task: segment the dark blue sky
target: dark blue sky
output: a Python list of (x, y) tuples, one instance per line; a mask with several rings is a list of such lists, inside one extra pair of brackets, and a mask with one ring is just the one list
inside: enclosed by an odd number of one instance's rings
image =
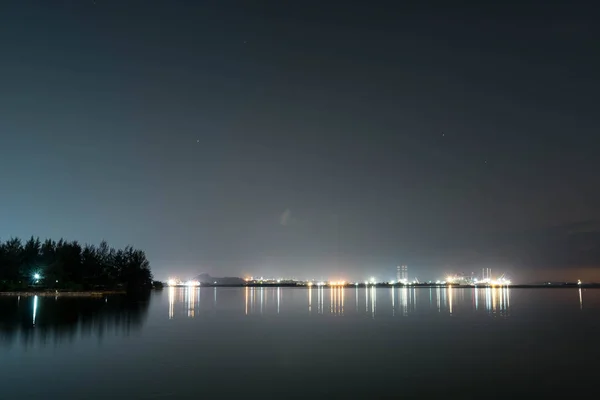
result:
[(407, 263), (413, 275), (430, 280), (447, 271), (478, 271), (485, 265), (530, 280), (541, 267), (547, 276), (600, 278), (600, 255), (599, 116), (600, 68), (598, 8), (590, 2), (538, 3), (483, 5), (383, 2), (309, 2), (157, 1), (4, 1), (0, 7), (0, 237), (63, 237), (92, 243), (105, 239), (114, 246), (133, 245), (146, 250), (157, 278), (206, 272), (216, 275), (250, 274), (361, 278), (368, 276), (393, 277), (396, 264)]

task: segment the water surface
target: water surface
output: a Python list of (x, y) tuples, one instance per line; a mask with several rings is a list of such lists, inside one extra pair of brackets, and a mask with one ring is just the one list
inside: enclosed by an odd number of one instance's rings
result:
[(514, 289), (344, 288), (170, 288), (152, 294), (148, 301), (135, 301), (116, 296), (104, 298), (0, 297), (0, 399), (101, 398), (228, 398), (239, 396), (254, 398), (305, 398), (460, 397), (465, 398), (568, 393), (573, 396), (595, 386), (600, 334), (600, 290), (556, 289)]

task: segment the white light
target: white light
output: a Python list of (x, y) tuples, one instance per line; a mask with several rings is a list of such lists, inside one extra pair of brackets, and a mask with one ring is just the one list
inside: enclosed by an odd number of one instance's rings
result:
[(578, 280), (578, 285), (581, 285), (582, 284), (581, 280)]
[(170, 280), (169, 278), (167, 282), (168, 286), (174, 286), (178, 283), (177, 282), (176, 280), (171, 278)]
[(39, 280), (41, 277), (39, 273), (35, 273), (33, 276), (35, 280)]
[(200, 284), (200, 282), (198, 281), (188, 281), (184, 284), (189, 287), (194, 286), (199, 286)]
[(393, 285), (395, 284), (395, 281), (390, 281), (390, 284)]

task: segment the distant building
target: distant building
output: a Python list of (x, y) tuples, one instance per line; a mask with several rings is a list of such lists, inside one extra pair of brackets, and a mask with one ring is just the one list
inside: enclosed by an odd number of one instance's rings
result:
[(408, 281), (408, 269), (407, 265), (403, 265), (401, 266), (397, 266), (397, 281), (401, 282), (405, 282)]

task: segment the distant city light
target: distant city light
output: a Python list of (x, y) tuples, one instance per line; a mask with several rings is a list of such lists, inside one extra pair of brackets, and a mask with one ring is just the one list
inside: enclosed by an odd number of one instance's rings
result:
[(167, 282), (168, 286), (173, 286), (177, 285), (177, 280), (176, 280), (172, 278), (169, 278)]
[(35, 273), (33, 276), (33, 277), (35, 280), (39, 280), (41, 277), (39, 273)]
[(580, 285), (582, 284), (581, 280), (578, 280), (577, 284), (578, 282), (578, 285)]
[(190, 280), (185, 283), (185, 285), (189, 287), (194, 286), (199, 286), (200, 284), (200, 282), (198, 281)]

